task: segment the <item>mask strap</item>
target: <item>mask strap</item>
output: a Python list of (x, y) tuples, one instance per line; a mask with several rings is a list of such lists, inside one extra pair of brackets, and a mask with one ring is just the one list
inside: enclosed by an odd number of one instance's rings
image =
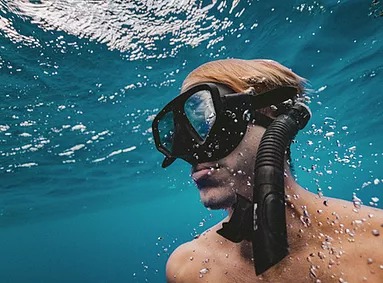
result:
[(274, 120), (274, 119), (267, 116), (257, 111), (254, 111), (253, 114), (253, 120), (252, 122), (256, 125), (258, 125), (264, 127), (266, 130)]

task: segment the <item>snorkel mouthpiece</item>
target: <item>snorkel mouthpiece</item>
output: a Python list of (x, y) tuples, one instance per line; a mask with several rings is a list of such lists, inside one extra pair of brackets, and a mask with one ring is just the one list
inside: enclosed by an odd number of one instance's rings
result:
[[(255, 167), (253, 194), (253, 202), (243, 200), (243, 197), (238, 199), (242, 200), (235, 205), (233, 215), (228, 224), (224, 223), (223, 228), (218, 231), (219, 234), (229, 239), (236, 239), (239, 243), (239, 238), (252, 240), (254, 262), (255, 270), (258, 276), (282, 260), (288, 253), (288, 246), (286, 226), (284, 182), (284, 161), (286, 148), (287, 148), (300, 129), (304, 128), (312, 115), (308, 107), (302, 103), (297, 103), (285, 114), (279, 115), (267, 129), (262, 138), (258, 149)], [(246, 222), (252, 229), (243, 229), (244, 222)], [(243, 228), (242, 232), (234, 230)]]

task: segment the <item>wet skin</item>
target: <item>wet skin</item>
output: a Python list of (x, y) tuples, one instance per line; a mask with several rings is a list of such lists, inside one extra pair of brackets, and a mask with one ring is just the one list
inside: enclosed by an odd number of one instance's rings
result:
[(383, 210), (366, 207), (355, 209), (353, 203), (341, 200), (325, 198), (308, 192), (295, 182), (286, 163), (285, 190), (287, 196), (286, 217), (290, 255), (260, 276), (255, 276), (251, 243), (244, 241), (238, 244), (232, 243), (216, 233), (229, 218), (231, 214), (230, 207), (235, 200), (235, 192), (251, 199), (253, 170), (257, 148), (264, 129), (257, 126), (249, 126), (248, 131), (239, 146), (228, 156), (214, 163), (200, 164), (192, 168), (192, 176), (198, 187), (202, 203), (208, 208), (226, 208), (229, 212), (229, 217), (206, 231), (198, 238), (177, 248), (169, 258), (166, 269), (167, 282), (214, 282), (226, 283), (237, 282), (319, 282), (383, 282)]

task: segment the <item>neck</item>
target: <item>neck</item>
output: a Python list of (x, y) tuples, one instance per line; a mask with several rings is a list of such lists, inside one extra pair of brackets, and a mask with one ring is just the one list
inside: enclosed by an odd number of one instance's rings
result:
[(316, 218), (310, 217), (316, 214), (316, 206), (313, 200), (317, 196), (303, 188), (297, 183), (289, 173), (285, 180), (286, 210), (286, 220), (289, 246), (292, 252), (301, 250), (309, 244), (313, 239), (312, 235), (314, 234), (318, 227)]

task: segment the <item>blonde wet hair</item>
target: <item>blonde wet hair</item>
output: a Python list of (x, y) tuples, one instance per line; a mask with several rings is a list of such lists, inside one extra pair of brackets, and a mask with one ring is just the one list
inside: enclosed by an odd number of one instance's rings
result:
[[(181, 91), (184, 91), (196, 84), (206, 82), (222, 83), (228, 86), (236, 92), (243, 92), (252, 87), (258, 94), (278, 87), (287, 86), (294, 86), (298, 89), (297, 98), (303, 96), (305, 92), (306, 79), (296, 74), (290, 69), (275, 61), (263, 59), (246, 60), (240, 59), (226, 59), (208, 62), (204, 64), (192, 71), (186, 78), (183, 83)], [(272, 110), (268, 107), (259, 111), (274, 117)]]

